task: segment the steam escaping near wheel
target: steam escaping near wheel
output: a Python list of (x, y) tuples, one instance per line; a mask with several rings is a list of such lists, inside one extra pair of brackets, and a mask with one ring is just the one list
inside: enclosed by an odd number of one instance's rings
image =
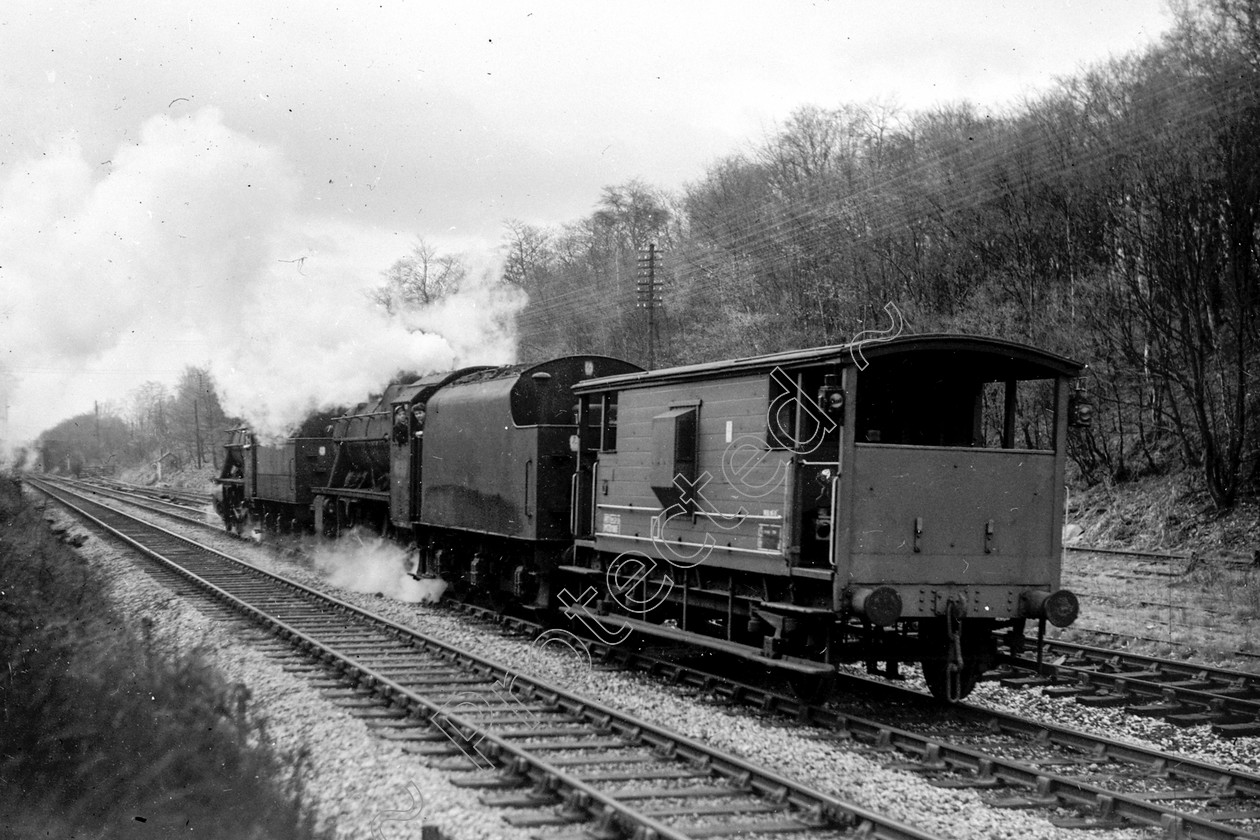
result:
[(437, 603), (448, 585), (445, 581), (438, 579), (415, 579), (409, 573), (412, 562), (407, 550), (393, 542), (365, 532), (355, 531), (346, 535), (345, 539), (332, 543), (320, 542), (311, 553), (315, 567), (334, 586), (365, 594), (379, 594), (392, 599), (409, 603)]

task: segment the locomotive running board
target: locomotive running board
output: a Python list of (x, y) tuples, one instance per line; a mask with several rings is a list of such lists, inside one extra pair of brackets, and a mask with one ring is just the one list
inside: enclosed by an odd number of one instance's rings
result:
[[(825, 675), (835, 672), (835, 665), (787, 656), (773, 659), (762, 654), (761, 650), (737, 643), (671, 627), (659, 625), (617, 614), (595, 614), (584, 607), (563, 609), (563, 613), (569, 618), (577, 620), (598, 638), (606, 642), (605, 635), (612, 635), (622, 628), (652, 636), (673, 640), (681, 643), (708, 648), (764, 665), (782, 669), (805, 675)], [(598, 625), (598, 631), (592, 624)]]

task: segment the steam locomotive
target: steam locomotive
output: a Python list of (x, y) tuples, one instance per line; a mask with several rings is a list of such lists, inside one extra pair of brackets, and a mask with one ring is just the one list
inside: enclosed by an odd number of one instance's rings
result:
[(920, 662), (932, 693), (949, 701), (964, 697), (996, 659), (999, 639), (1020, 648), (1028, 621), (1064, 627), (1076, 620), (1078, 599), (1059, 587), (1066, 442), (1070, 422), (1088, 419), (1069, 387), (1084, 366), (1045, 351), (995, 338), (920, 334), (652, 371), (603, 356), (571, 356), (533, 365), (473, 368), (392, 383), (381, 395), (348, 412), (313, 418), (292, 438), (276, 446), (260, 445), (246, 429), (233, 431), (221, 479), (219, 508), (229, 529), (311, 530), (329, 537), (366, 525), (413, 546), (417, 575), (440, 576), (465, 595), (517, 610), (566, 615), (609, 644), (636, 632), (720, 651), (783, 671), (804, 685), (826, 679), (842, 661), (895, 670), (900, 662)]

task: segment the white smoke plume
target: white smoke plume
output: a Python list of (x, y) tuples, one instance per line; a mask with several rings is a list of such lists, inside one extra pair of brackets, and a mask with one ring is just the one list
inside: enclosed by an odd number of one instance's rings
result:
[(231, 322), (246, 298), (241, 293), (257, 282), (279, 224), (293, 201), (296, 185), (277, 153), (231, 133), (209, 108), (183, 121), (154, 117), (142, 127), (138, 143), (121, 146), (102, 166), (91, 166), (72, 143), (48, 151), (39, 159), (14, 166), (0, 188), (0, 228), (6, 235), (8, 253), (0, 271), (0, 315), (5, 325), (0, 348), (10, 360), (50, 359), (78, 363), (107, 351), (132, 332), (172, 335), (204, 323)]
[[(73, 413), (91, 410), (93, 399), (122, 401), (126, 390), (147, 379), (173, 379), (183, 365), (211, 365), (227, 412), (245, 418), (266, 436), (281, 436), (315, 409), (362, 402), (401, 369), (427, 373), (470, 364), (511, 362), (514, 356), (513, 315), (524, 303), (524, 294), (501, 286), (495, 265), (469, 272), (469, 282), (435, 310), (391, 317), (369, 299), (368, 290), (383, 283), (381, 272), (403, 253), (415, 231), (386, 232), (338, 219), (303, 217), (297, 210), (302, 186), (281, 152), (229, 129), (216, 109), (205, 108), (185, 118), (153, 117), (107, 161), (87, 161), (72, 141), (9, 167), (0, 187), (0, 233), (7, 251), (0, 261), (0, 362), (17, 376), (13, 423), (32, 434)], [(113, 373), (114, 392), (102, 392), (105, 373)]]
[(236, 329), (237, 339), (222, 342), (226, 353), (217, 357), (212, 368), (224, 396), (226, 411), (247, 416), (256, 433), (279, 438), (314, 409), (353, 405), (380, 391), (392, 375), (404, 369), (423, 374), (474, 364), (501, 364), (513, 360), (515, 339), (509, 315), (522, 305), (523, 293), (498, 285), (495, 267), (470, 274), (467, 282), (450, 297), (426, 309), (390, 315), (367, 297), (367, 285), (339, 282), (316, 267), (271, 275), (256, 291), (255, 304), (245, 311)]
[(396, 543), (372, 534), (363, 534), (356, 530), (344, 535), (343, 539), (335, 541), (319, 541), (310, 552), (316, 569), (334, 586), (360, 593), (375, 594), (410, 603), (438, 602), (447, 586), (446, 582), (439, 579), (417, 580), (408, 574), (412, 561), (407, 551)]

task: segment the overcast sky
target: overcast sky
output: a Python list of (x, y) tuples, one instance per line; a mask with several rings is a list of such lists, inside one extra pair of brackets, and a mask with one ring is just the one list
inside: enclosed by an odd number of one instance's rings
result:
[[(572, 221), (591, 212), (602, 186), (638, 179), (672, 189), (701, 177), (708, 163), (756, 143), (798, 107), (881, 100), (913, 111), (967, 99), (986, 109), (1003, 110), (1090, 63), (1145, 47), (1171, 25), (1164, 0), (957, 0), (953, 2), (635, 2), (493, 3), (125, 0), (53, 3), (6, 0), (0, 8), (0, 355), (20, 383), (9, 396), (11, 439), (24, 438), (151, 378), (172, 382), (184, 363), (208, 363), (226, 380), (263, 359), (277, 323), (253, 313), (265, 293), (282, 308), (286, 291), (297, 306), (369, 285), (420, 236), (442, 248), (468, 251), (486, 265), (508, 217), (543, 225)], [(469, 360), (461, 347), (450, 347), (450, 359)], [(327, 310), (305, 313), (327, 324)], [(300, 316), (284, 329), (302, 332)], [(349, 316), (339, 328), (359, 329)]]

